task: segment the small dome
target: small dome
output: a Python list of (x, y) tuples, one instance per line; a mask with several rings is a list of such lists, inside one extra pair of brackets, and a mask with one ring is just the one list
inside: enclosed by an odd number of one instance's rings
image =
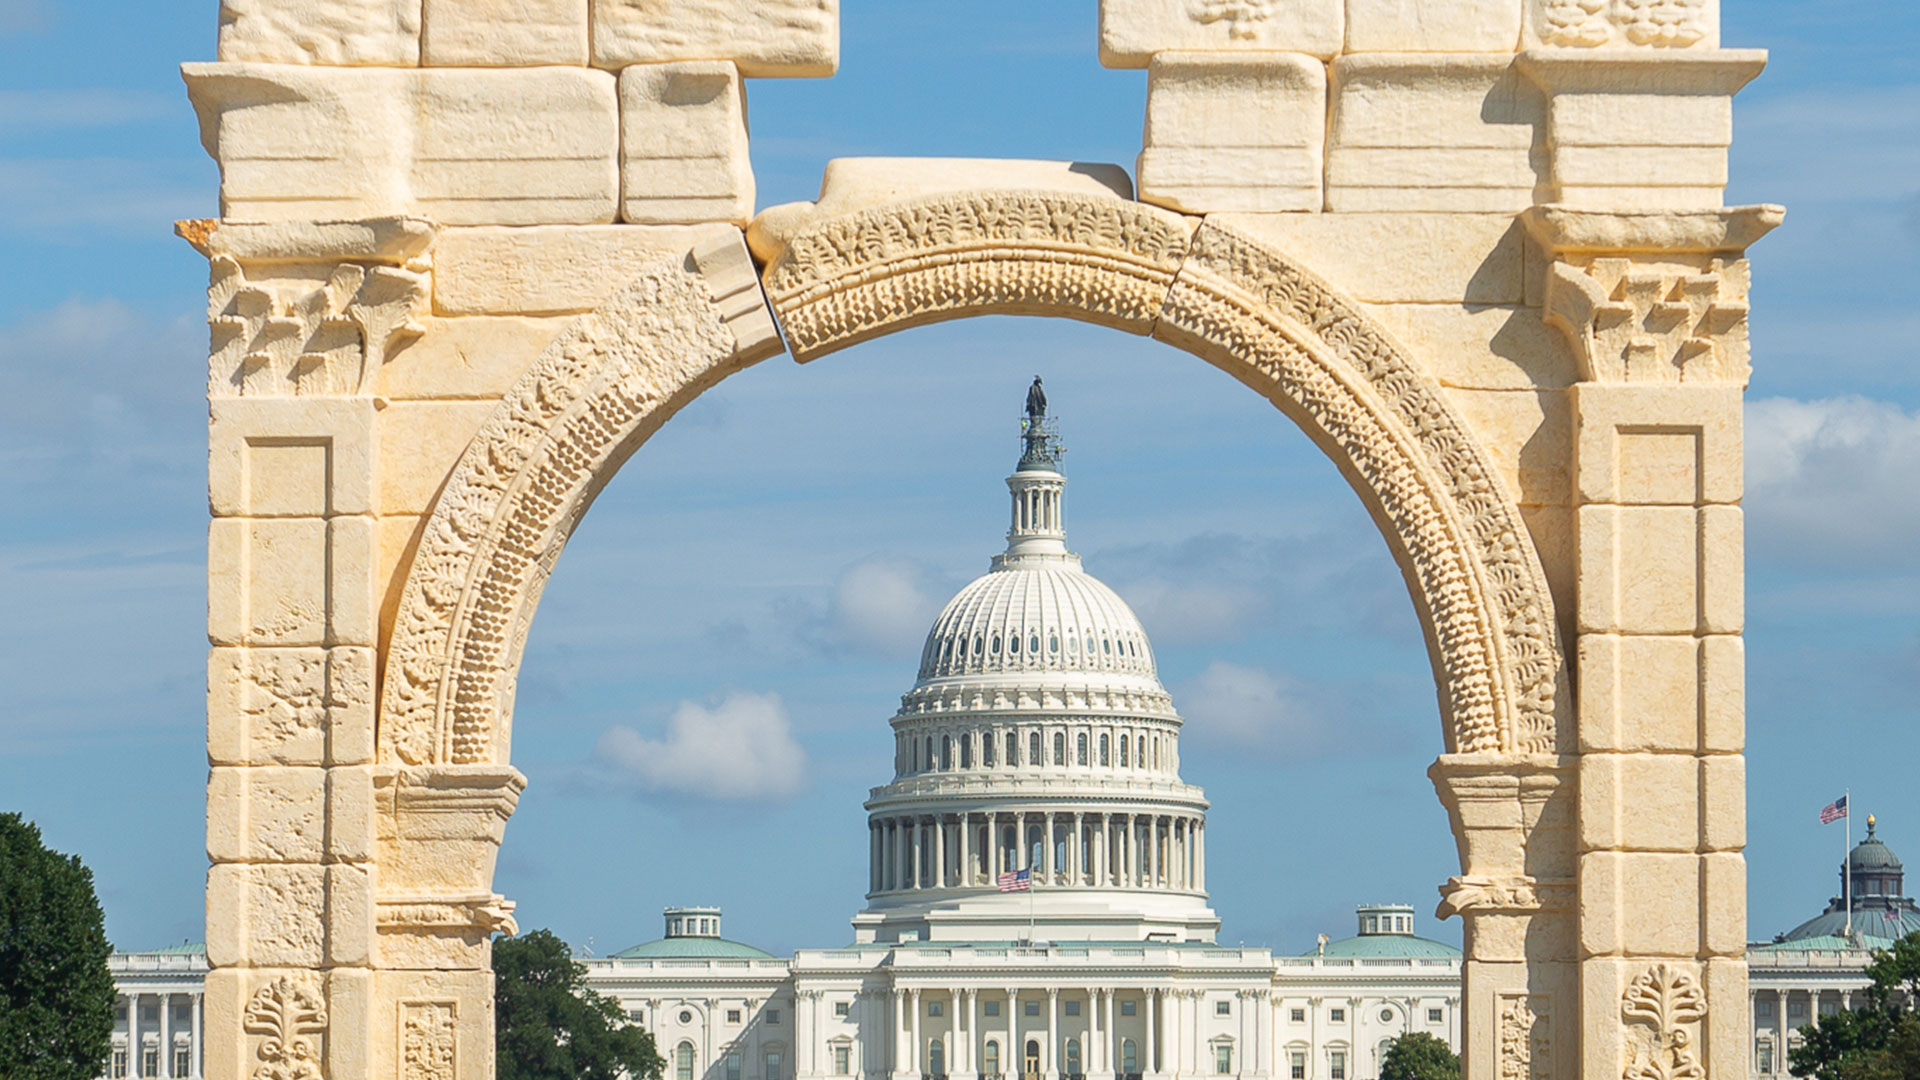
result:
[(772, 954), (751, 945), (719, 938), (703, 937), (670, 937), (644, 943), (612, 954), (613, 958), (628, 959), (774, 959)]
[(1323, 950), (1318, 948), (1302, 955), (1342, 959), (1458, 959), (1463, 955), (1458, 948), (1444, 943), (1408, 934), (1396, 934), (1361, 935), (1328, 943)]
[(1856, 869), (1873, 869), (1898, 870), (1902, 869), (1902, 863), (1894, 852), (1882, 841), (1874, 836), (1871, 825), (1868, 837), (1860, 842), (1849, 855), (1849, 865)]

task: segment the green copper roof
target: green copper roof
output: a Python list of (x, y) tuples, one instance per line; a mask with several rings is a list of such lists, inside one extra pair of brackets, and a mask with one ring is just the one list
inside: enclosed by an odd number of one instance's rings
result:
[(663, 938), (644, 943), (612, 954), (613, 958), (634, 959), (774, 959), (773, 955), (761, 949), (742, 943), (714, 937), (683, 936)]
[(1451, 945), (1407, 934), (1394, 933), (1361, 935), (1331, 942), (1325, 948), (1323, 953), (1317, 948), (1301, 955), (1310, 957), (1320, 955), (1330, 958), (1353, 959), (1378, 959), (1461, 958), (1461, 951)]
[(140, 950), (128, 955), (205, 955), (207, 950), (205, 943), (187, 943), (146, 950)]
[(1892, 939), (1856, 934), (1853, 941), (1837, 935), (1822, 935), (1778, 942), (1756, 944), (1749, 946), (1749, 953), (1777, 954), (1799, 952), (1833, 952), (1867, 950), (1890, 947)]

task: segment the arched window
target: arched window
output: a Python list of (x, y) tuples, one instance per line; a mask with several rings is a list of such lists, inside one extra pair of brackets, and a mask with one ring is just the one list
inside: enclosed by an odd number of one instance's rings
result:
[(1081, 1049), (1079, 1040), (1075, 1038), (1069, 1038), (1066, 1045), (1066, 1073), (1070, 1076), (1079, 1076), (1083, 1074), (1081, 1058)]
[(1111, 742), (1109, 734), (1103, 732), (1099, 738), (1099, 763), (1101, 767), (1111, 766)]
[(1040, 646), (1037, 632), (1030, 632), (1028, 640), (1029, 653), (1038, 654)]
[(767, 1048), (763, 1054), (763, 1080), (783, 1080), (783, 1058), (781, 1050), (777, 1048)]
[(1111, 641), (1109, 639), (1103, 638), (1101, 643), (1103, 654), (1111, 655), (1112, 651)]
[(968, 769), (972, 767), (972, 740), (970, 736), (962, 736), (960, 743), (960, 764), (962, 769)]
[(1050, 632), (1048, 642), (1050, 654), (1058, 654), (1060, 649), (1060, 640), (1056, 632)]
[(689, 1041), (682, 1041), (675, 1050), (675, 1072), (676, 1080), (694, 1080), (695, 1055), (694, 1045)]
[(929, 1075), (937, 1077), (946, 1075), (944, 1048), (942, 1040), (936, 1038), (929, 1041), (927, 1055), (928, 1070)]
[(990, 653), (995, 656), (1000, 655), (1001, 645), (1001, 637), (997, 634), (991, 638), (990, 647)]
[(1076, 764), (1083, 766), (1088, 765), (1088, 734), (1083, 731), (1076, 734)]
[(1040, 1073), (1040, 1067), (1039, 1044), (1036, 1040), (1030, 1039), (1025, 1042), (1025, 1047), (1023, 1075), (1030, 1077), (1038, 1077)]
[(1041, 735), (1038, 731), (1030, 732), (1029, 741), (1029, 763), (1035, 765), (1044, 765), (1042, 746)]
[(1057, 766), (1065, 764), (1065, 742), (1064, 733), (1056, 732), (1053, 737), (1053, 764)]
[(925, 737), (925, 761), (927, 771), (931, 771), (935, 768), (934, 743), (933, 737), (930, 735)]
[(997, 1076), (1001, 1073), (1000, 1064), (1000, 1044), (995, 1040), (988, 1040), (985, 1046), (983, 1058), (984, 1074), (989, 1077)]
[(1122, 1073), (1131, 1076), (1137, 1076), (1141, 1073), (1138, 1057), (1137, 1046), (1135, 1040), (1128, 1038), (1123, 1039), (1121, 1049)]
[(1011, 767), (1019, 765), (1018, 741), (1016, 732), (1009, 731), (1006, 736), (1006, 764)]
[(1129, 736), (1123, 733), (1119, 737), (1119, 764), (1123, 767), (1130, 767), (1130, 743)]
[(1095, 652), (1094, 638), (1090, 633), (1086, 637), (1086, 651), (1090, 659)]
[(942, 736), (941, 770), (946, 771), (951, 771), (953, 767), (953, 741), (951, 736)]
[(975, 656), (980, 656), (983, 652), (983, 639), (981, 635), (975, 634), (973, 638), (973, 644), (972, 651)]
[(1021, 642), (1018, 630), (1009, 635), (1008, 644), (1009, 653), (1016, 656), (1021, 650)]
[(915, 739), (911, 741), (911, 771), (916, 773), (920, 771), (920, 745), (919, 740)]
[(992, 768), (995, 763), (995, 741), (992, 735), (989, 733), (983, 736), (981, 744), (982, 767)]

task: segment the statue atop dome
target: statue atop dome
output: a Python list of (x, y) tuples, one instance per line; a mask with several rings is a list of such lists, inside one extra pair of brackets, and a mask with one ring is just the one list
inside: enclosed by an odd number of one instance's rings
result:
[(1035, 424), (1045, 417), (1047, 405), (1047, 399), (1043, 386), (1041, 376), (1036, 375), (1027, 393), (1026, 402), (1026, 414), (1030, 425)]
[(1020, 471), (1041, 470), (1057, 471), (1060, 457), (1064, 449), (1059, 443), (1057, 419), (1047, 415), (1047, 396), (1040, 376), (1036, 375), (1027, 392), (1024, 417), (1022, 423), (1023, 453), (1018, 467)]

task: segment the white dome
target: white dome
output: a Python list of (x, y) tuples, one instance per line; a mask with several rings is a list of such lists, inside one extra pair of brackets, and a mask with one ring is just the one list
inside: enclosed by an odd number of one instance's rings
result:
[(1150, 644), (1135, 614), (1108, 586), (1064, 559), (1039, 565), (1003, 564), (967, 585), (945, 606), (925, 641), (919, 673), (920, 682), (976, 675), (1025, 675), (1044, 672), (1138, 676), (1157, 681)]

